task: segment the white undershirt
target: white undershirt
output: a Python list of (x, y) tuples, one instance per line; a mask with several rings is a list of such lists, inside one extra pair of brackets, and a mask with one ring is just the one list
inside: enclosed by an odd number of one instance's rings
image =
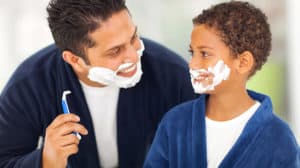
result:
[(119, 88), (113, 86), (99, 87), (92, 87), (87, 85), (80, 81), (87, 103), (91, 116), (93, 123), (99, 157), (100, 157), (101, 167), (106, 168), (118, 167), (118, 156), (117, 139), (116, 135), (117, 129), (116, 119), (117, 115), (117, 107), (119, 92)]
[(206, 118), (206, 124), (207, 152), (207, 156), (208, 168), (217, 168), (222, 161), (233, 146), (242, 132), (245, 126), (248, 121), (253, 115), (260, 105), (260, 104), (257, 100), (256, 103), (252, 106), (246, 111), (237, 117), (231, 120), (225, 121), (216, 121), (212, 120), (207, 117)]

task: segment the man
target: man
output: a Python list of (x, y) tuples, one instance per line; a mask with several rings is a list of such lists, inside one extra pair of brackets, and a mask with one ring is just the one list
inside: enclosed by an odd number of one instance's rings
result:
[[(47, 9), (49, 15), (48, 20), (51, 31), (55, 41), (55, 45), (51, 45), (35, 54), (20, 65), (7, 84), (1, 94), (0, 101), (0, 167), (41, 167), (45, 168), (80, 167), (141, 167), (146, 153), (151, 143), (158, 124), (164, 113), (174, 106), (182, 102), (193, 98), (194, 94), (191, 86), (186, 63), (175, 54), (161, 45), (146, 39), (140, 39), (137, 34), (137, 29), (123, 0), (52, 0)], [(43, 137), (42, 148), (37, 148), (39, 136)]]

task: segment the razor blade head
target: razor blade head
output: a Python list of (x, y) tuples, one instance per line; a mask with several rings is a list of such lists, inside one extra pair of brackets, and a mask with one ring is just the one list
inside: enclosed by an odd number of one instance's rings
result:
[(62, 99), (65, 100), (66, 100), (66, 96), (69, 94), (71, 94), (71, 91), (70, 90), (66, 90), (63, 92)]

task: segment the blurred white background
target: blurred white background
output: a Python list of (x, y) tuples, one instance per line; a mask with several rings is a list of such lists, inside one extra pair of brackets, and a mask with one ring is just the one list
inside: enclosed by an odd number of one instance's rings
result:
[[(263, 10), (269, 18), (273, 36), (273, 49), (269, 61), (260, 72), (250, 82), (248, 86), (250, 88), (270, 95), (273, 101), (276, 113), (289, 123), (300, 142), (300, 111), (297, 106), (297, 100), (300, 100), (300, 78), (297, 78), (297, 65), (300, 65), (300, 53), (297, 45), (300, 44), (300, 26), (299, 22), (300, 10), (300, 2), (296, 0), (279, 0), (275, 2), (271, 0), (248, 0), (252, 3)], [(38, 50), (48, 45), (53, 42), (46, 20), (46, 6), (50, 0), (0, 0), (0, 59), (0, 92), (17, 66), (26, 58)], [(209, 7), (213, 4), (224, 1), (222, 0), (155, 0), (127, 0), (127, 4), (139, 29), (141, 35), (155, 40), (162, 43), (183, 56), (187, 61), (189, 58), (188, 49), (192, 24), (191, 20), (205, 8)]]

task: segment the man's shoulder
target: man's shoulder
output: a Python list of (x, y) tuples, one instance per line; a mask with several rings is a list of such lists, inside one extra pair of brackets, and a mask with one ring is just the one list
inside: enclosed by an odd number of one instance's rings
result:
[[(6, 86), (6, 88), (10, 87), (10, 86), (20, 82), (27, 79), (30, 80), (30, 78), (34, 78), (40, 76), (44, 76), (48, 75), (53, 71), (55, 70), (57, 65), (57, 61), (59, 60), (59, 56), (60, 52), (58, 48), (54, 45), (52, 44), (38, 51), (24, 60), (16, 69), (10, 78)], [(41, 82), (43, 81), (38, 81)]]
[(29, 69), (40, 68), (47, 66), (53, 66), (48, 64), (50, 63), (48, 62), (53, 62), (59, 58), (59, 56), (61, 53), (57, 47), (53, 44), (50, 45), (38, 51), (23, 61), (18, 68), (18, 69), (23, 68)]
[(153, 61), (153, 63), (158, 64), (162, 64), (166, 66), (170, 66), (175, 67), (187, 69), (187, 63), (181, 56), (165, 46), (152, 40), (145, 38), (141, 39), (143, 40), (145, 47), (144, 55), (150, 60), (148, 61)]

